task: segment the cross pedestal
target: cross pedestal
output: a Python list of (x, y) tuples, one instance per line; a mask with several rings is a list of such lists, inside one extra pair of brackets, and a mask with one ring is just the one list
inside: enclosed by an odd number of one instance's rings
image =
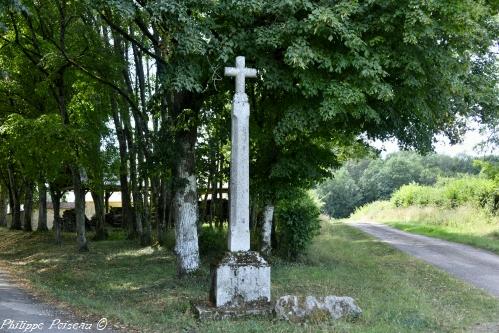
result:
[(254, 78), (258, 74), (255, 69), (245, 68), (245, 57), (236, 57), (236, 67), (225, 68), (225, 76), (235, 76), (236, 82), (236, 92), (233, 99), (232, 108), (232, 135), (230, 182), (230, 207), (228, 245), (229, 251), (212, 271), (212, 285), (210, 293), (210, 300), (216, 308), (235, 309), (254, 310), (260, 308), (268, 310), (270, 302), (270, 267), (258, 252), (250, 251), (249, 212), (249, 108), (248, 98), (245, 92), (245, 77)]

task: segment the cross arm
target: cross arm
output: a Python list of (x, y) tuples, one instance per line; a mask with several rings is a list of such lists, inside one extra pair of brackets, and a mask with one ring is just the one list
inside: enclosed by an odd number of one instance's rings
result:
[(232, 76), (234, 77), (238, 75), (239, 71), (239, 69), (234, 67), (225, 67), (225, 76)]
[(250, 68), (246, 68), (245, 70), (244, 68), (244, 75), (247, 77), (252, 78), (256, 78), (257, 76), (257, 70), (255, 69)]

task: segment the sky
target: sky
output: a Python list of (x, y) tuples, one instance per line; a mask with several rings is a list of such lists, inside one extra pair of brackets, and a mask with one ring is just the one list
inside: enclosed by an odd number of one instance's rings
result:
[[(436, 136), (435, 153), (453, 156), (464, 154), (474, 156), (478, 156), (492, 154), (498, 154), (499, 152), (490, 150), (483, 152), (475, 147), (480, 143), (485, 141), (486, 135), (482, 134), (476, 127), (475, 129), (469, 130), (463, 137), (462, 143), (451, 145), (446, 137), (442, 135)], [(381, 154), (384, 157), (389, 154), (400, 150), (397, 144), (397, 140), (382, 141), (376, 141), (372, 143), (372, 146), (382, 151)]]

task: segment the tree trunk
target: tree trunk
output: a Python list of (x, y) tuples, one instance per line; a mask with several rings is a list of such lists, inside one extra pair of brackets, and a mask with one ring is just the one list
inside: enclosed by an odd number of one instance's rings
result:
[(129, 229), (127, 230), (133, 229), (133, 224), (131, 216), (131, 198), (128, 179), (128, 160), (127, 143), (126, 138), (120, 118), (117, 109), (116, 103), (112, 102), (113, 113), (112, 114), (119, 146), (120, 164), (120, 184), (121, 188), (122, 210), (122, 227)]
[(199, 269), (199, 253), (197, 228), (198, 208), (197, 187), (195, 169), (195, 146), (197, 131), (195, 127), (188, 132), (178, 135), (176, 142), (180, 151), (180, 155), (175, 170), (175, 176), (177, 188), (174, 199), (175, 221), (176, 241), (175, 250), (177, 257), (177, 271), (179, 275), (182, 275), (194, 272)]
[(129, 217), (128, 234), (128, 239), (134, 239), (138, 236), (140, 239), (142, 232), (142, 220), (140, 215), (137, 211), (137, 206), (140, 210), (140, 202), (142, 197), (138, 188), (137, 164), (136, 153), (136, 147), (132, 132), (130, 120), (126, 112), (123, 112), (124, 132), (128, 148), (129, 169), (130, 179), (131, 193), (133, 197), (133, 211)]
[(39, 200), (38, 221), (38, 226), (37, 231), (48, 231), (47, 222), (47, 190), (45, 184), (41, 181), (38, 186), (39, 194)]
[(114, 192), (105, 191), (104, 196), (104, 212), (105, 214), (109, 213), (109, 200), (113, 193)]
[(29, 183), (26, 187), (25, 197), (24, 204), (24, 213), (23, 226), (23, 230), (29, 232), (33, 231), (32, 224), (33, 201), (33, 184)]
[(20, 203), (15, 196), (16, 195), (12, 195), (10, 202), (12, 219), (10, 229), (15, 230), (22, 230), (22, 226), (21, 213)]
[(166, 202), (167, 208), (166, 218), (167, 224), (167, 229), (173, 230), (175, 222), (174, 221), (174, 182), (170, 181), (168, 185), (167, 192), (167, 204)]
[(219, 178), (218, 191), (217, 198), (216, 213), (218, 217), (220, 231), (221, 229), (222, 231), (226, 215), (225, 217), (226, 210), (225, 212), (225, 210), (223, 198), (223, 174), (224, 160), (224, 156), (220, 153)]
[[(209, 175), (207, 180), (205, 192), (203, 200), (202, 211), (202, 213), (199, 219), (199, 224), (201, 225), (206, 222), (207, 213), (208, 205), (208, 198), (212, 181), (212, 168), (210, 168)], [(212, 223), (211, 219), (210, 221), (209, 219), (210, 228), (212, 224)], [(213, 200), (211, 200), (211, 203), (213, 203)], [(212, 197), (213, 199), (213, 194)]]
[[(149, 183), (148, 176), (144, 175), (146, 166), (144, 164), (144, 156), (141, 150), (138, 155), (138, 163), (141, 175), (140, 175), (139, 179), (141, 179), (139, 188), (140, 196), (140, 212), (142, 224), (141, 227), (141, 246), (148, 246), (152, 244), (152, 228), (150, 218), (148, 202), (149, 202)], [(138, 132), (137, 135), (141, 135)]]
[(92, 198), (94, 203), (96, 218), (96, 227), (94, 240), (98, 241), (107, 239), (108, 235), (105, 226), (105, 222), (104, 195), (102, 190), (95, 190), (91, 192)]
[(254, 199), (253, 202), (250, 202), (251, 207), (250, 216), (250, 230), (252, 230), (253, 234), (256, 233), (258, 222), (259, 206), (256, 199)]
[(215, 172), (213, 178), (212, 191), (210, 213), (210, 219), (211, 221), (215, 220), (215, 225), (219, 230), (221, 227), (221, 220), (217, 218), (218, 197), (219, 189), (219, 178), (221, 174), (219, 170), (220, 170), (219, 165), (220, 167), (220, 160), (217, 155), (216, 159)]
[(3, 185), (0, 188), (0, 227), (7, 227), (7, 204), (8, 196)]
[[(143, 214), (143, 199), (142, 194), (139, 189), (134, 189), (133, 192), (133, 203), (135, 222), (134, 231), (134, 235), (139, 237), (142, 243), (143, 225), (143, 220), (142, 222)], [(131, 239), (136, 238), (133, 236), (129, 235), (130, 240)]]
[[(143, 227), (141, 239), (141, 245), (144, 246), (150, 246), (152, 243), (152, 231), (151, 216), (148, 204), (148, 196), (149, 198), (148, 191), (148, 186), (145, 186), (144, 191), (143, 197), (142, 212), (142, 223)], [(147, 183), (147, 180), (144, 181)]]
[(263, 215), (262, 236), (261, 253), (265, 256), (270, 256), (272, 247), (271, 240), (272, 230), (272, 226), (274, 210), (274, 205), (270, 203), (265, 205)]
[(169, 198), (167, 198), (168, 193), (167, 189), (167, 185), (165, 180), (160, 180), (160, 193), (158, 199), (158, 213), (157, 211), (158, 216), (157, 235), (158, 241), (160, 245), (164, 245), (165, 243), (166, 232), (167, 224), (167, 209), (168, 211), (167, 203)]
[(52, 203), (53, 205), (54, 217), (52, 230), (54, 231), (56, 244), (61, 245), (62, 243), (61, 223), (60, 208), (60, 203), (62, 196), (62, 192), (53, 188), (53, 186), (49, 186)]
[(72, 166), (71, 170), (73, 182), (73, 187), (75, 199), (75, 210), (76, 222), (77, 240), (78, 248), (80, 252), (88, 252), (89, 250), (87, 241), (86, 237), (85, 222), (85, 193), (82, 186), (81, 177), (80, 172), (77, 166)]
[(10, 207), (12, 218), (10, 229), (17, 230), (21, 230), (22, 228), (21, 214), (20, 205), (20, 197), (16, 182), (15, 183), (14, 173), (11, 166), (8, 166), (9, 186), (9, 191)]

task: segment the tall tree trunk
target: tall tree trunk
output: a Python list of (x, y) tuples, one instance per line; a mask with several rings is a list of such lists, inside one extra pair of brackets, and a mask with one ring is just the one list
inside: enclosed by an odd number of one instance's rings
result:
[(47, 190), (44, 182), (39, 182), (38, 186), (39, 198), (38, 222), (38, 226), (37, 231), (48, 231), (47, 220)]
[(129, 154), (130, 160), (130, 177), (131, 189), (133, 197), (133, 211), (134, 223), (129, 230), (128, 238), (133, 239), (137, 237), (142, 238), (143, 226), (142, 218), (143, 204), (143, 197), (140, 189), (140, 185), (138, 177), (137, 166), (137, 162), (136, 158), (135, 149), (131, 149)]
[(28, 183), (30, 184), (26, 185), (24, 205), (24, 213), (23, 226), (23, 230), (29, 232), (33, 231), (32, 224), (33, 201), (33, 183)]
[(256, 198), (254, 198), (250, 204), (251, 204), (250, 219), (250, 231), (251, 229), (253, 233), (255, 233), (258, 225), (258, 222), (259, 206)]
[(71, 170), (73, 182), (73, 187), (75, 199), (75, 208), (76, 222), (77, 240), (78, 248), (80, 252), (88, 252), (89, 250), (87, 241), (86, 237), (85, 222), (85, 193), (82, 184), (80, 171), (77, 166), (72, 166)]
[[(115, 99), (112, 95), (110, 100), (111, 104), (112, 116), (116, 131), (119, 146), (120, 164), (120, 184), (122, 207), (122, 228), (128, 230), (128, 236), (133, 235), (134, 219), (132, 210), (130, 186), (128, 179), (129, 172), (128, 168), (129, 152), (132, 147), (129, 145), (127, 149), (127, 138), (123, 124), (129, 118), (127, 114), (128, 110), (119, 106)], [(117, 34), (111, 32), (114, 41), (113, 45), (109, 42), (109, 38), (107, 26), (103, 24), (103, 36), (106, 43), (109, 47), (113, 47), (114, 49), (124, 61), (124, 51), (122, 48), (122, 38)], [(106, 213), (109, 206), (106, 203)], [(133, 142), (128, 142), (130, 144)]]
[(21, 230), (22, 228), (21, 214), (20, 203), (20, 196), (14, 176), (14, 173), (11, 166), (9, 164), (8, 168), (9, 182), (9, 192), (10, 206), (12, 218), (10, 229), (17, 230)]
[[(208, 211), (208, 197), (209, 195), (212, 182), (212, 178), (214, 174), (213, 169), (214, 171), (213, 164), (216, 163), (212, 153), (210, 152), (210, 161), (209, 159), (210, 166), (208, 172), (208, 177), (206, 183), (205, 193), (203, 198), (203, 202), (202, 206), (201, 215), (199, 219), (199, 224), (201, 225), (206, 222)], [(211, 218), (209, 222), (211, 228), (212, 223)], [(213, 204), (213, 194), (212, 197), (211, 204)]]
[[(83, 189), (79, 164), (78, 160), (74, 160), (70, 166), (74, 193), (75, 197), (75, 212), (77, 236), (77, 245), (80, 252), (85, 252), (89, 251), (85, 229), (85, 193)], [(67, 89), (70, 85), (66, 86), (65, 76), (67, 69), (72, 66), (68, 63), (61, 65), (55, 74), (54, 85), (57, 103), (63, 124), (67, 128), (71, 128), (71, 121), (69, 115), (67, 106), (68, 96), (70, 93), (71, 89)], [(72, 17), (67, 12), (67, 1), (60, 1), (58, 6), (59, 16), (59, 48), (62, 54), (66, 54), (66, 30)], [(75, 145), (74, 151), (78, 157), (78, 149)]]
[(0, 227), (6, 227), (7, 225), (7, 203), (8, 197), (7, 192), (4, 186), (0, 186)]
[[(142, 174), (140, 177), (141, 179), (139, 188), (140, 198), (137, 200), (140, 200), (140, 212), (136, 212), (142, 216), (140, 218), (142, 223), (140, 237), (142, 246), (148, 246), (152, 244), (152, 229), (149, 212), (148, 205), (149, 191), (149, 187), (148, 178)], [(144, 165), (144, 160), (143, 154), (139, 152), (138, 157), (138, 163)], [(144, 173), (144, 166), (141, 168), (141, 173)]]
[(117, 108), (116, 102), (111, 98), (112, 104), (112, 114), (119, 146), (120, 164), (119, 176), (120, 182), (121, 191), (122, 209), (122, 227), (129, 229), (127, 230), (133, 229), (133, 222), (131, 216), (131, 198), (129, 185), (128, 178), (128, 159), (127, 142), (123, 127), (119, 115)]
[[(213, 178), (212, 191), (211, 203), (210, 212), (210, 220), (214, 220), (215, 222), (215, 228), (216, 226), (219, 230), (221, 226), (221, 221), (217, 217), (218, 198), (219, 188), (219, 180), (221, 176), (220, 169), (220, 162), (219, 155), (220, 154), (216, 153), (215, 162), (215, 166)], [(218, 149), (220, 149), (220, 146), (218, 146)]]
[(157, 237), (158, 241), (160, 245), (164, 245), (165, 243), (166, 232), (167, 224), (167, 212), (168, 208), (167, 203), (169, 199), (167, 196), (168, 195), (166, 180), (160, 180), (160, 193), (158, 199), (158, 206), (157, 204), (158, 209), (157, 216), (158, 214)]
[(142, 231), (142, 222), (141, 218), (137, 212), (137, 203), (140, 207), (139, 199), (142, 198), (138, 190), (137, 162), (136, 153), (137, 148), (134, 141), (130, 119), (125, 110), (122, 114), (122, 117), (124, 125), (123, 131), (128, 147), (129, 172), (130, 176), (130, 191), (133, 197), (133, 211), (131, 213), (129, 218), (130, 222), (128, 226), (128, 239), (134, 239), (138, 236), (140, 238)]
[(61, 229), (62, 229), (61, 221), (60, 208), (60, 204), (62, 196), (62, 192), (56, 189), (51, 185), (50, 185), (49, 189), (53, 206), (54, 216), (52, 231), (53, 229), (55, 236), (55, 241), (58, 245), (62, 244), (62, 233)]
[(105, 218), (104, 199), (104, 195), (103, 190), (92, 190), (91, 193), (94, 204), (96, 217), (96, 227), (94, 240), (103, 240), (107, 239), (108, 234), (105, 228)]
[[(174, 200), (174, 208), (175, 230), (176, 241), (175, 250), (177, 258), (177, 271), (179, 275), (191, 273), (198, 270), (200, 262), (197, 226), (198, 214), (198, 202), (196, 178), (195, 167), (196, 160), (195, 155), (195, 145), (197, 137), (197, 127), (191, 125), (191, 128), (187, 130), (179, 130), (176, 134), (176, 146), (178, 150), (177, 162), (174, 171), (176, 189)], [(182, 110), (179, 104), (175, 106), (178, 107), (176, 114), (180, 114)]]
[(104, 194), (104, 212), (105, 214), (109, 213), (109, 200), (113, 192), (107, 191), (105, 191)]
[(223, 197), (223, 173), (224, 161), (224, 157), (221, 153), (220, 155), (219, 172), (219, 183), (217, 188), (218, 190), (217, 196), (216, 213), (215, 213), (219, 222), (219, 228), (223, 230), (224, 220), (226, 216), (225, 215), (225, 207)]
[[(135, 235), (137, 235), (141, 241), (142, 243), (143, 225), (143, 197), (141, 192), (139, 189), (135, 188), (133, 191), (133, 205), (134, 209), (135, 225), (134, 227)], [(131, 237), (129, 234), (129, 238), (134, 238), (136, 237)]]
[(271, 243), (272, 227), (274, 211), (274, 205), (271, 203), (266, 203), (263, 213), (262, 237), (261, 252), (264, 256), (269, 256), (271, 253), (272, 245)]

